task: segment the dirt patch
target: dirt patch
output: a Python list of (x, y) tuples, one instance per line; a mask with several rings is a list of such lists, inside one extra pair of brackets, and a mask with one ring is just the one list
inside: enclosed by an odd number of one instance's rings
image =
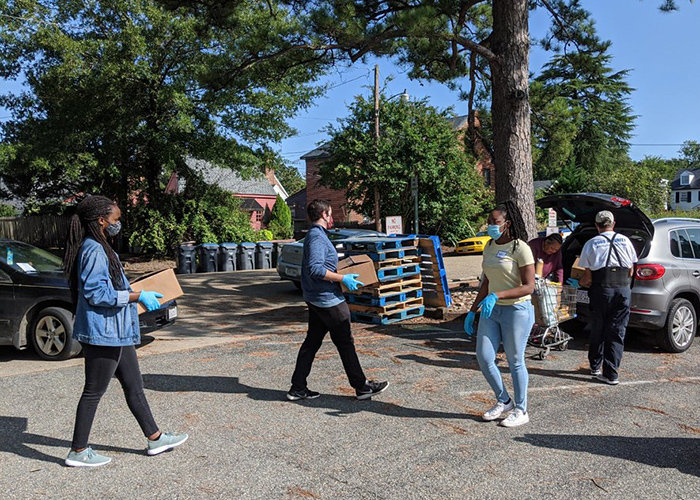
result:
[(141, 257), (126, 257), (122, 259), (125, 271), (130, 278), (136, 277), (148, 273), (161, 271), (167, 269), (171, 269), (176, 267), (176, 261), (171, 259), (153, 259)]
[(317, 499), (322, 498), (317, 494), (308, 490), (306, 490), (298, 486), (291, 486), (287, 488), (287, 493), (289, 498), (313, 498)]

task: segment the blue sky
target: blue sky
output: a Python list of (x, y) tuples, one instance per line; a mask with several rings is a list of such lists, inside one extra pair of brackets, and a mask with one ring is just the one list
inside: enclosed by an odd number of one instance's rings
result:
[[(648, 154), (669, 158), (677, 156), (680, 143), (689, 139), (700, 140), (700, 99), (699, 95), (700, 69), (697, 58), (700, 51), (700, 3), (691, 4), (688, 0), (679, 0), (680, 10), (669, 15), (658, 11), (659, 0), (582, 0), (582, 5), (593, 14), (600, 38), (611, 40), (612, 64), (615, 70), (630, 69), (628, 81), (635, 90), (630, 99), (634, 114), (638, 115), (630, 152), (633, 159), (641, 159)], [(327, 138), (322, 128), (346, 115), (346, 107), (356, 94), (369, 93), (373, 80), (374, 63), (379, 63), (382, 82), (390, 74), (394, 79), (385, 86), (389, 95), (400, 94), (405, 88), (412, 99), (428, 99), (429, 103), (440, 108), (453, 107), (458, 114), (466, 114), (466, 103), (459, 101), (457, 94), (441, 84), (412, 81), (406, 77), (406, 68), (396, 67), (390, 60), (370, 58), (345, 68), (338, 68), (322, 80), (333, 88), (311, 108), (290, 121), (299, 134), (282, 142), (277, 148), (288, 162), (303, 171), (304, 166), (299, 157)], [(532, 14), (530, 22), (531, 33), (534, 37), (543, 36), (549, 24), (549, 16), (541, 9)], [(531, 71), (536, 73), (549, 56), (536, 48), (531, 55)], [(19, 83), (0, 81), (0, 93), (19, 88)], [(0, 107), (0, 120), (7, 118), (8, 112)]]
[[(600, 38), (612, 41), (612, 65), (615, 70), (629, 69), (628, 83), (635, 89), (630, 100), (634, 115), (638, 115), (629, 153), (633, 159), (641, 159), (646, 155), (670, 158), (677, 156), (679, 145), (686, 140), (700, 140), (700, 67), (698, 55), (700, 51), (700, 4), (679, 0), (680, 10), (672, 13), (661, 13), (658, 9), (661, 0), (582, 0), (582, 6), (592, 13)], [(391, 74), (394, 78), (387, 86), (387, 93), (391, 95), (401, 93), (405, 88), (412, 98), (428, 99), (430, 104), (440, 108), (453, 107), (458, 114), (466, 114), (466, 103), (459, 101), (457, 94), (441, 84), (412, 81), (406, 77), (406, 68), (397, 67), (388, 59), (370, 59), (329, 75), (325, 81), (334, 86), (315, 106), (291, 121), (300, 134), (282, 142), (279, 149), (286, 159), (303, 172), (303, 162), (297, 159), (327, 137), (322, 131), (325, 126), (346, 115), (346, 106), (358, 94), (371, 92), (367, 87), (373, 85), (373, 66), (379, 62), (381, 80)], [(533, 37), (544, 35), (550, 23), (549, 16), (541, 9), (531, 15), (530, 28)], [(536, 73), (549, 58), (542, 50), (534, 49), (530, 63), (531, 71)]]

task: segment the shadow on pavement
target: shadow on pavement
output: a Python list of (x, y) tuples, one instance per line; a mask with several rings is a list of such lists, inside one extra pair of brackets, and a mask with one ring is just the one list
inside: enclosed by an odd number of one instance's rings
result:
[(540, 447), (573, 452), (582, 452), (622, 459), (662, 468), (675, 468), (684, 473), (696, 476), (700, 476), (700, 438), (673, 438), (659, 437), (655, 438), (618, 436), (568, 435), (542, 434), (526, 434), (514, 440)]
[[(71, 441), (26, 432), (28, 425), (28, 419), (24, 417), (16, 417), (0, 416), (0, 448), (0, 452), (12, 453), (21, 457), (59, 464), (63, 464), (71, 445)], [(128, 453), (141, 455), (145, 455), (145, 448), (140, 450), (101, 445), (95, 445), (96, 449), (100, 451)], [(31, 447), (30, 445), (48, 446), (61, 448), (61, 456), (54, 456), (48, 455)]]
[[(286, 401), (286, 391), (281, 390), (253, 387), (240, 383), (239, 377), (207, 376), (187, 376), (163, 374), (143, 374), (144, 385), (147, 389), (166, 392), (202, 392), (236, 394), (245, 394), (251, 399), (258, 401)], [(353, 397), (322, 394), (321, 398), (288, 404), (302, 404), (310, 407), (331, 410), (326, 413), (333, 416), (342, 416), (365, 412), (405, 418), (432, 418), (465, 419), (481, 421), (478, 417), (464, 413), (453, 413), (412, 408), (381, 401), (381, 395), (374, 401), (358, 401)], [(387, 392), (392, 390), (390, 386)]]

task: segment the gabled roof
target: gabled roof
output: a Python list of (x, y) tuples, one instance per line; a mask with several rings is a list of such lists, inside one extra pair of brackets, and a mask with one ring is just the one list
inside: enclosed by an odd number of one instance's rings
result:
[[(696, 169), (683, 169), (678, 171), (674, 179), (671, 184), (671, 189), (674, 190), (697, 189), (700, 189), (700, 168)], [(681, 175), (686, 172), (692, 173), (694, 177), (689, 185), (681, 185), (680, 180)]]
[(225, 190), (234, 194), (251, 195), (265, 195), (276, 196), (277, 193), (266, 177), (261, 176), (245, 180), (238, 173), (231, 169), (217, 166), (207, 161), (191, 158), (187, 158), (186, 163), (189, 168), (200, 173), (203, 177), (204, 181), (211, 185), (215, 185)]
[(318, 158), (327, 158), (331, 156), (327, 150), (328, 143), (324, 143), (317, 148), (307, 153), (300, 157), (302, 160)]

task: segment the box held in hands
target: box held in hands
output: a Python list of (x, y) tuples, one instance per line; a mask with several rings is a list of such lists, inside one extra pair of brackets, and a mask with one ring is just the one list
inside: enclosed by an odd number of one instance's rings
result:
[[(161, 305), (184, 295), (173, 269), (166, 270), (145, 275), (138, 278), (131, 283), (131, 287), (134, 292), (147, 291), (158, 292), (164, 296), (158, 300)], [(138, 303), (138, 314), (146, 313), (146, 308), (140, 303)]]
[[(378, 283), (379, 280), (372, 260), (369, 256), (360, 254), (347, 257), (339, 261), (337, 271), (340, 274), (356, 274), (360, 275), (356, 279), (363, 283), (365, 287), (371, 285)], [(350, 291), (341, 282), (341, 286), (344, 292)]]

